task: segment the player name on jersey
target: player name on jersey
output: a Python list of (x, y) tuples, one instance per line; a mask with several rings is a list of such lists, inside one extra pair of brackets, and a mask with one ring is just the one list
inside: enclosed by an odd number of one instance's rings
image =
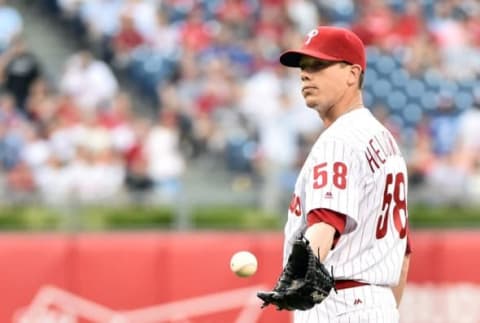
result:
[(386, 131), (382, 131), (379, 135), (375, 135), (368, 140), (368, 145), (365, 150), (365, 156), (371, 171), (373, 173), (380, 168), (380, 165), (385, 163), (388, 157), (396, 155), (400, 155), (398, 148), (394, 142), (392, 137)]

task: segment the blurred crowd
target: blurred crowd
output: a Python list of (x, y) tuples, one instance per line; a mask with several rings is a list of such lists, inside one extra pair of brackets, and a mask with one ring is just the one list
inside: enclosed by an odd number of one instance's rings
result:
[[(12, 5), (0, 0), (0, 187), (3, 196), (13, 199), (37, 197), (51, 203), (73, 200), (96, 202), (117, 198), (119, 194), (153, 192), (156, 198), (176, 196), (182, 189), (182, 177), (190, 163), (202, 158), (207, 158), (260, 190), (260, 202), (264, 208), (274, 210), (291, 190), (299, 166), (312, 143), (323, 129), (317, 115), (305, 107), (299, 90), (298, 72), (278, 66), (278, 56), (285, 49), (298, 46), (307, 32), (319, 24), (331, 24), (349, 27), (360, 36), (368, 47), (368, 60), (364, 92), (365, 103), (393, 132), (402, 146), (409, 163), (411, 198), (418, 202), (461, 204), (480, 200), (480, 3), (475, 0), (343, 0), (339, 1), (279, 0), (41, 0), (41, 4), (85, 45), (66, 61), (58, 84), (52, 84), (45, 75), (43, 65), (22, 38), (23, 19)], [(154, 118), (138, 112), (130, 96), (119, 85), (118, 77), (125, 78), (154, 108)]]

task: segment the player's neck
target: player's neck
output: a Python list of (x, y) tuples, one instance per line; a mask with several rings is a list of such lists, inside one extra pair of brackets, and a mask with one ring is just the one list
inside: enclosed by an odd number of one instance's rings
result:
[(336, 121), (339, 117), (352, 111), (363, 107), (363, 101), (362, 96), (360, 91), (359, 91), (353, 95), (345, 100), (340, 101), (330, 109), (329, 108), (328, 113), (324, 116), (322, 118), (325, 128), (329, 127), (332, 123)]

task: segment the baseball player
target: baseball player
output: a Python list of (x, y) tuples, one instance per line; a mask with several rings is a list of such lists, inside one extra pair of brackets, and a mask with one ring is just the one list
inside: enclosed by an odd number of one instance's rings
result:
[[(258, 294), (264, 301), (264, 306), (272, 304), (281, 309), (294, 310), (294, 323), (359, 322), (399, 322), (398, 307), (406, 281), (409, 263), (410, 248), (407, 243), (408, 227), (407, 194), (407, 171), (405, 162), (400, 150), (392, 135), (371, 113), (363, 104), (361, 90), (366, 64), (365, 49), (361, 40), (349, 30), (335, 27), (321, 26), (309, 32), (301, 49), (287, 51), (281, 55), (280, 62), (285, 66), (299, 68), (302, 86), (301, 90), (307, 106), (317, 112), (324, 123), (325, 129), (314, 144), (299, 174), (288, 212), (288, 220), (285, 227), (284, 262), (284, 271), (275, 289), (271, 292)], [(296, 290), (305, 287), (301, 277), (292, 274), (299, 266), (290, 262), (306, 261), (306, 256), (291, 257), (293, 244), (298, 244), (299, 237), (305, 238), (321, 265), (331, 271), (335, 286), (327, 291), (324, 299), (315, 292), (311, 297), (295, 296)]]

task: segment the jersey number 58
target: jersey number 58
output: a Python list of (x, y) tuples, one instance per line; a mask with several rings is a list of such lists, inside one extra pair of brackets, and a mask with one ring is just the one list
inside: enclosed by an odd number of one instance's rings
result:
[[(405, 178), (403, 173), (397, 173), (395, 176), (391, 173), (387, 174), (382, 206), (382, 214), (379, 216), (376, 228), (376, 238), (381, 239), (386, 236), (388, 229), (388, 216), (393, 216), (394, 227), (399, 234), (400, 239), (402, 239), (406, 236), (407, 220), (407, 206), (405, 184)], [(393, 184), (393, 192), (391, 192), (391, 187)], [(393, 210), (390, 209), (393, 204)], [(402, 217), (404, 218), (402, 222)]]

